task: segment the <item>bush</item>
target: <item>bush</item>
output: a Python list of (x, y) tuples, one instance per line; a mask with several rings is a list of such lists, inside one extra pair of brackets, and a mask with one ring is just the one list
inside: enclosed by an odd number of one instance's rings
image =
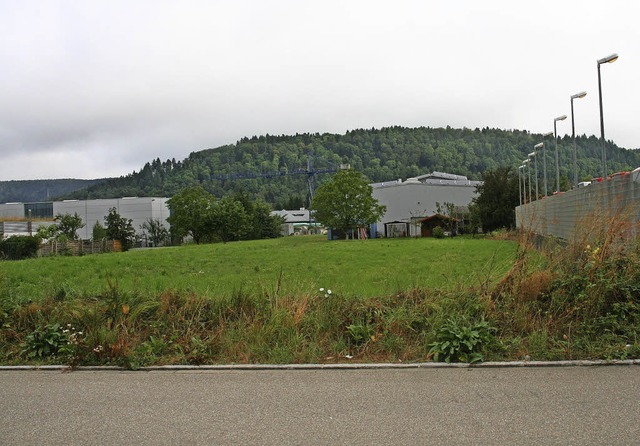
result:
[(433, 237), (439, 239), (441, 239), (445, 237), (445, 232), (443, 228), (439, 226), (436, 226), (433, 230)]
[(41, 242), (38, 237), (32, 236), (13, 236), (4, 240), (0, 240), (0, 257), (12, 260), (18, 260), (37, 256), (36, 255)]

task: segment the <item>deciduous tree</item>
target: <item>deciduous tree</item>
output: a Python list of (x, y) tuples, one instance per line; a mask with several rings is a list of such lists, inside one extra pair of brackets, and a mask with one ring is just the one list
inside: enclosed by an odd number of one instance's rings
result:
[(189, 235), (192, 237), (194, 242), (198, 244), (206, 240), (207, 236), (210, 232), (210, 226), (208, 223), (211, 217), (213, 207), (215, 203), (215, 198), (201, 186), (196, 186), (183, 189), (172, 197), (167, 203), (171, 211), (171, 216), (167, 219), (171, 226), (172, 235), (179, 238)]
[(162, 223), (159, 219), (148, 218), (141, 226), (144, 234), (147, 235), (153, 246), (159, 246), (165, 243), (169, 236), (169, 232)]
[(509, 166), (504, 166), (486, 171), (483, 175), (483, 184), (476, 187), (477, 197), (473, 200), (477, 207), (478, 214), (484, 231), (491, 231), (501, 228), (511, 228), (515, 227), (515, 208), (519, 203), (519, 195), (518, 176), (513, 168)]
[(206, 223), (211, 234), (223, 242), (223, 243), (240, 240), (246, 233), (250, 225), (249, 217), (241, 203), (230, 197), (224, 197), (216, 202), (212, 207), (210, 215)]
[(78, 240), (77, 230), (78, 230), (86, 226), (81, 217), (75, 212), (74, 215), (68, 214), (59, 214), (54, 217), (58, 231), (65, 236), (70, 240)]
[(92, 229), (92, 239), (95, 241), (103, 240), (103, 239), (107, 238), (107, 234), (106, 230), (97, 220)]
[(104, 217), (107, 236), (109, 239), (118, 240), (121, 242), (123, 250), (127, 250), (133, 247), (135, 239), (135, 230), (132, 223), (132, 219), (128, 219), (121, 217), (116, 208), (114, 207), (109, 209), (108, 215)]
[(362, 174), (354, 170), (349, 169), (338, 172), (331, 180), (320, 187), (312, 201), (311, 210), (315, 211), (315, 218), (326, 227), (342, 231), (346, 234), (348, 230), (366, 226), (379, 220), (386, 210), (385, 206), (379, 204), (372, 194), (372, 188)]

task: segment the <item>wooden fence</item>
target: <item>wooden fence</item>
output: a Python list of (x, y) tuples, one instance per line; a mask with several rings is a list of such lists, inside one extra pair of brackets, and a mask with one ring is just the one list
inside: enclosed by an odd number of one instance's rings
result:
[(99, 240), (101, 241), (86, 240), (64, 241), (66, 242), (52, 241), (41, 245), (38, 251), (38, 257), (46, 256), (61, 255), (77, 256), (91, 254), (110, 252), (122, 252), (122, 246), (120, 240), (104, 240)]

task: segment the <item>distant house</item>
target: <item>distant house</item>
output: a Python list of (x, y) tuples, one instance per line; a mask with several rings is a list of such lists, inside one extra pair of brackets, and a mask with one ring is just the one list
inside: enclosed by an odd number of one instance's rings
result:
[(321, 225), (313, 220), (312, 213), (307, 209), (301, 208), (298, 210), (288, 210), (272, 211), (270, 215), (278, 215), (284, 218), (285, 222), (282, 226), (282, 235), (305, 235), (314, 233), (318, 233), (321, 229)]
[[(405, 180), (400, 180), (371, 184), (374, 198), (382, 205), (386, 205), (386, 211), (376, 226), (385, 232), (380, 234), (386, 237), (400, 237), (407, 236), (418, 237), (428, 235), (433, 221), (443, 217), (443, 212), (446, 204), (452, 204), (454, 215), (449, 216), (457, 220), (456, 226), (462, 228), (465, 222), (463, 217), (476, 194), (476, 187), (483, 182), (469, 180), (464, 176), (440, 172), (434, 172)], [(430, 220), (424, 220), (439, 214), (440, 217)]]

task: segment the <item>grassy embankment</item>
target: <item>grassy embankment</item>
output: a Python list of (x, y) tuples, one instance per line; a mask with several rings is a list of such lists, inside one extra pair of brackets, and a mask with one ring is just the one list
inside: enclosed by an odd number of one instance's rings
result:
[(273, 363), (363, 361), (391, 361), (521, 359), (627, 358), (640, 356), (638, 337), (640, 321), (640, 255), (637, 248), (620, 250), (619, 245), (604, 237), (597, 246), (551, 247), (541, 254), (529, 247), (526, 239), (515, 241), (464, 238), (349, 241), (330, 242), (318, 237), (293, 237), (274, 240), (168, 248), (79, 257), (62, 257), (0, 263), (0, 363), (122, 364), (131, 367), (153, 364), (188, 363)]

